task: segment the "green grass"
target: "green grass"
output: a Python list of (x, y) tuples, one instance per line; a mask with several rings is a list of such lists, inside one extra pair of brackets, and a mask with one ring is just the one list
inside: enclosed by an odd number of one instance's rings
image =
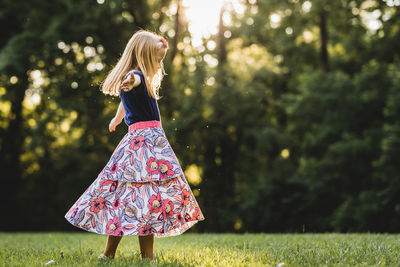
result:
[(52, 259), (56, 262), (46, 266), (274, 266), (280, 263), (284, 263), (281, 267), (290, 266), (400, 266), (400, 234), (235, 234), (202, 234), (186, 233), (175, 237), (155, 238), (154, 249), (154, 262), (140, 259), (138, 240), (136, 236), (127, 236), (122, 239), (114, 260), (103, 261), (96, 259), (104, 247), (107, 236), (88, 233), (55, 233), (0, 233), (0, 266), (43, 266)]

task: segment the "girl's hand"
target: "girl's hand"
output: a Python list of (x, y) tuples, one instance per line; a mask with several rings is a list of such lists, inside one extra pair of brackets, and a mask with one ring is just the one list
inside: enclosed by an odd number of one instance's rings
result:
[(119, 123), (115, 117), (111, 120), (111, 121), (109, 125), (109, 130), (110, 132), (115, 131), (116, 127), (116, 126), (120, 124), (120, 121)]
[(121, 83), (121, 89), (125, 90), (123, 91), (128, 91), (132, 89), (134, 85), (135, 81), (135, 77), (132, 71), (127, 78)]

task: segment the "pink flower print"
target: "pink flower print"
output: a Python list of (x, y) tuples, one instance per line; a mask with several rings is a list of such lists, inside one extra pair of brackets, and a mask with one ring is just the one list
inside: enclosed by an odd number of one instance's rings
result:
[(121, 202), (120, 199), (116, 199), (112, 204), (112, 205), (114, 209), (118, 209), (118, 207), (119, 207)]
[(160, 211), (162, 207), (162, 205), (161, 196), (159, 192), (156, 197), (156, 195), (152, 195), (152, 197), (150, 198), (148, 206), (150, 210), (156, 213)]
[(197, 219), (198, 220), (202, 219), (202, 217), (200, 213), (200, 208), (197, 207), (194, 213), (193, 214), (193, 218)]
[(75, 207), (73, 210), (73, 215), (72, 213), (71, 219), (73, 219), (76, 215), (78, 211), (78, 207)]
[(173, 208), (174, 208), (173, 204), (170, 200), (166, 199), (167, 200), (164, 200), (162, 207), (162, 211), (165, 218), (167, 218), (173, 215)]
[(181, 195), (182, 199), (182, 203), (183, 205), (187, 205), (190, 199), (190, 192), (188, 190), (184, 189), (183, 190), (183, 191)]
[(114, 218), (109, 220), (106, 226), (106, 233), (109, 235), (121, 235), (124, 233), (121, 230), (121, 225), (118, 220), (118, 217), (116, 216), (114, 216)]
[(138, 229), (140, 235), (147, 235), (151, 234), (151, 225), (145, 225), (141, 227), (140, 226), (139, 231)]
[(158, 174), (159, 172), (158, 164), (155, 158), (154, 157), (150, 157), (150, 158), (147, 162), (147, 170), (149, 174)]
[(116, 189), (118, 185), (118, 181), (113, 181), (111, 185), (110, 184), (109, 192), (114, 192)]
[(130, 141), (130, 146), (129, 148), (134, 150), (135, 151), (142, 147), (144, 143), (144, 138), (143, 136), (139, 136), (135, 138)]
[(112, 180), (105, 180), (101, 179), (100, 181), (100, 185), (103, 186), (107, 185), (113, 182)]
[(185, 220), (186, 222), (191, 220), (191, 217), (189, 213), (186, 213), (185, 216)]
[(111, 173), (113, 174), (117, 171), (118, 167), (118, 163), (113, 163), (110, 168)]
[(94, 201), (91, 201), (90, 204), (90, 211), (95, 212), (93, 213), (97, 213), (104, 208), (104, 198), (99, 198)]
[(183, 220), (182, 214), (180, 213), (179, 212), (176, 216), (177, 221), (180, 222)]
[(131, 182), (131, 185), (136, 187), (140, 187), (144, 185), (143, 183), (137, 182)]
[(173, 170), (172, 171), (172, 167), (171, 163), (165, 160), (159, 160), (158, 163), (158, 167), (160, 174), (160, 178), (166, 178), (175, 174)]

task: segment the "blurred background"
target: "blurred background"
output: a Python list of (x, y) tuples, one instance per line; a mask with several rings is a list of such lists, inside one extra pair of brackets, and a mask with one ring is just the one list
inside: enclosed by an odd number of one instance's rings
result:
[(400, 0), (306, 0), (133, 0), (60, 0), (46, 1), (0, 0), (0, 172), (2, 187), (1, 231), (77, 230), (64, 219), (64, 215), (105, 166), (115, 148), (128, 129), (124, 122), (111, 134), (108, 130), (109, 121), (115, 115), (120, 99), (100, 93), (99, 85), (120, 57), (129, 38), (139, 29), (151, 30), (166, 36), (170, 49), (164, 63), (168, 74), (163, 81), (159, 103), (164, 130), (183, 168), (206, 219), (192, 228), (194, 232), (400, 232)]

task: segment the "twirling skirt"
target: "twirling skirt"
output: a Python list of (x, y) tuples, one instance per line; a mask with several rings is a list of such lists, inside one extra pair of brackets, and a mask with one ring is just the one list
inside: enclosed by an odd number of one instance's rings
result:
[(165, 136), (165, 133), (159, 121), (144, 121), (130, 125), (128, 133), (124, 136), (116, 148), (107, 164), (94, 181), (78, 199), (65, 215), (68, 222), (75, 226), (94, 233), (117, 236), (130, 235), (136, 235), (140, 236), (153, 234), (157, 237), (175, 236), (181, 234), (196, 223), (205, 219), (186, 179), (177, 158)]

